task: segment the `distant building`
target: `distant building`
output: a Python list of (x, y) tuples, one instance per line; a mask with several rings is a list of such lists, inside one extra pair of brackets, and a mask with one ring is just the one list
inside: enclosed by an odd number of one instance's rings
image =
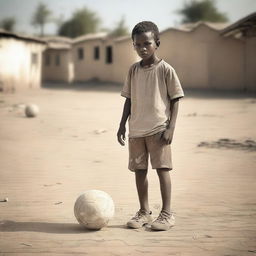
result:
[(114, 77), (115, 81), (119, 83), (123, 83), (127, 75), (130, 66), (134, 63), (140, 60), (133, 46), (133, 44), (130, 36), (128, 36), (124, 37), (118, 38), (114, 40), (114, 63), (113, 61)]
[(41, 84), (41, 65), (42, 61), (41, 58), (42, 52), (45, 48), (46, 44), (43, 40), (33, 37), (30, 37), (8, 32), (0, 29), (0, 91), (13, 92), (17, 90), (31, 88), (39, 88)]
[(161, 45), (159, 49), (159, 55), (172, 65), (176, 70), (185, 88), (214, 89), (221, 89), (228, 90), (232, 89), (239, 90), (244, 90), (244, 68), (243, 64), (244, 56), (244, 43), (242, 40), (231, 37), (223, 37), (220, 33), (220, 27), (209, 23), (199, 22), (192, 27), (190, 26), (186, 29), (175, 29), (171, 28), (166, 30), (161, 33)]
[(244, 83), (244, 89), (250, 91), (256, 91), (256, 12), (243, 18), (222, 30), (221, 35), (225, 37), (233, 37), (240, 38), (243, 43), (243, 52), (242, 69), (244, 72), (243, 85)]
[[(74, 64), (74, 81), (78, 82), (83, 81), (89, 80), (96, 79), (107, 81), (112, 77), (112, 70), (111, 66), (113, 62), (113, 50), (112, 42), (108, 43), (106, 39), (107, 38), (106, 33), (99, 33), (95, 34), (89, 34), (75, 38), (72, 45), (72, 52)], [(105, 51), (107, 51), (106, 47), (108, 47), (108, 53)]]
[[(192, 24), (186, 24), (178, 28), (170, 28), (161, 32), (160, 35), (161, 45), (158, 51), (159, 56), (171, 64), (176, 70), (180, 78), (184, 88), (212, 89), (227, 90), (250, 91), (256, 91), (256, 74), (255, 70), (256, 64), (256, 35), (255, 31), (256, 23), (256, 13), (254, 13), (231, 25), (218, 23), (200, 22)], [(139, 60), (133, 48), (130, 36), (121, 38), (112, 38), (103, 33), (82, 36), (75, 39), (72, 44), (72, 48), (74, 65), (74, 81), (84, 81), (92, 79), (123, 83), (127, 74), (130, 65)]]
[(71, 48), (72, 41), (70, 38), (58, 36), (50, 36), (42, 38), (47, 42), (47, 48), (43, 54), (42, 73), (42, 77), (44, 82), (48, 81), (59, 82), (65, 82), (69, 83), (73, 81), (74, 77), (74, 67)]
[(74, 39), (72, 48), (74, 65), (74, 81), (78, 82), (87, 80), (96, 79), (106, 81), (121, 83), (123, 82), (125, 78), (130, 65), (139, 59), (135, 53), (132, 48), (132, 43), (130, 37), (113, 38), (104, 33), (97, 34), (91, 34), (79, 37)]
[[(126, 77), (129, 67), (140, 59), (133, 48), (131, 36), (116, 38), (110, 36), (105, 33), (89, 34), (72, 39), (58, 36), (45, 37), (41, 39), (19, 35), (0, 30), (0, 90), (11, 91), (22, 88), (33, 88), (40, 87), (41, 73), (43, 81), (52, 81), (69, 83), (74, 82), (81, 82), (95, 79), (108, 82), (123, 83)], [(225, 24), (202, 22), (183, 25), (179, 28), (169, 28), (160, 33), (161, 44), (158, 50), (158, 55), (172, 65), (178, 73), (184, 88), (213, 89), (247, 91), (256, 91), (256, 12), (230, 25)]]

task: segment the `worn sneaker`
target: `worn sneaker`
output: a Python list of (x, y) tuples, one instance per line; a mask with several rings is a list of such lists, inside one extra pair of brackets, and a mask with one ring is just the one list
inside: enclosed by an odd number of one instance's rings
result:
[(145, 225), (147, 224), (151, 224), (152, 222), (152, 216), (151, 218), (152, 211), (148, 212), (141, 210), (139, 210), (135, 215), (135, 216), (131, 218), (131, 220), (127, 222), (127, 226), (130, 228), (136, 229), (140, 228)]
[(165, 211), (161, 211), (161, 212), (157, 218), (152, 224), (151, 227), (152, 230), (159, 231), (165, 231), (174, 226), (175, 222), (175, 218), (174, 215), (169, 213)]

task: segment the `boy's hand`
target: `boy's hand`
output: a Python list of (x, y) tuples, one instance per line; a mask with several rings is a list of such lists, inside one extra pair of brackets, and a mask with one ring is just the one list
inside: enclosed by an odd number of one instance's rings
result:
[(160, 140), (167, 144), (171, 144), (173, 138), (174, 130), (173, 128), (167, 128), (161, 135), (160, 139), (162, 139)]
[(125, 126), (120, 126), (118, 131), (117, 133), (117, 137), (118, 141), (120, 144), (120, 145), (124, 146), (125, 144), (125, 138), (126, 140), (125, 136), (126, 130)]

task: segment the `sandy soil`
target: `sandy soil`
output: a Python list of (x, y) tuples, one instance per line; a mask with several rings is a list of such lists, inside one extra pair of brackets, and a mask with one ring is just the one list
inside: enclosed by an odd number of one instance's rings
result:
[[(81, 85), (72, 88), (57, 86), (53, 89), (46, 88), (13, 94), (0, 94), (0, 199), (8, 198), (9, 202), (0, 202), (0, 255), (163, 255), (197, 255), (231, 256), (256, 255), (256, 200), (255, 195), (256, 179), (256, 153), (255, 149), (244, 146), (244, 141), (256, 141), (256, 99), (251, 96), (190, 93), (181, 101), (175, 136), (172, 146), (174, 169), (172, 173), (173, 192), (172, 197), (172, 206), (176, 216), (176, 226), (167, 232), (153, 232), (147, 227), (137, 230), (126, 229), (125, 223), (138, 209), (138, 205), (133, 173), (127, 171), (128, 146), (122, 147), (116, 142), (116, 132), (122, 111), (123, 99), (119, 95), (118, 86), (104, 84), (91, 86), (87, 83), (83, 89)], [(110, 194), (115, 201), (116, 211), (115, 216), (106, 228), (96, 232), (83, 229), (78, 225), (73, 213), (73, 206), (76, 199), (82, 192), (89, 189), (100, 189)], [(157, 216), (161, 207), (161, 201), (158, 180), (155, 171), (149, 169), (150, 203), (154, 216)], [(37, 118), (25, 118), (24, 113), (24, 103), (35, 102), (40, 108), (40, 113)], [(215, 143), (220, 140), (241, 143), (243, 147), (230, 146), (222, 147)]]

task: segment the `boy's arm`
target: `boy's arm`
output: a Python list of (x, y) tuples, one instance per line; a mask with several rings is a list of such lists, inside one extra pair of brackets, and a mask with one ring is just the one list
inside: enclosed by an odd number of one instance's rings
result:
[(126, 98), (126, 100), (124, 104), (122, 116), (118, 132), (117, 133), (117, 138), (119, 143), (123, 146), (126, 144), (124, 142), (125, 140), (126, 127), (125, 129), (126, 122), (127, 120), (130, 115), (131, 109), (131, 102), (130, 98)]
[(173, 100), (171, 100), (170, 109), (170, 122), (167, 128), (163, 134), (162, 133), (161, 139), (165, 141), (167, 144), (171, 144), (173, 137), (176, 121), (178, 112), (179, 102), (179, 98)]

